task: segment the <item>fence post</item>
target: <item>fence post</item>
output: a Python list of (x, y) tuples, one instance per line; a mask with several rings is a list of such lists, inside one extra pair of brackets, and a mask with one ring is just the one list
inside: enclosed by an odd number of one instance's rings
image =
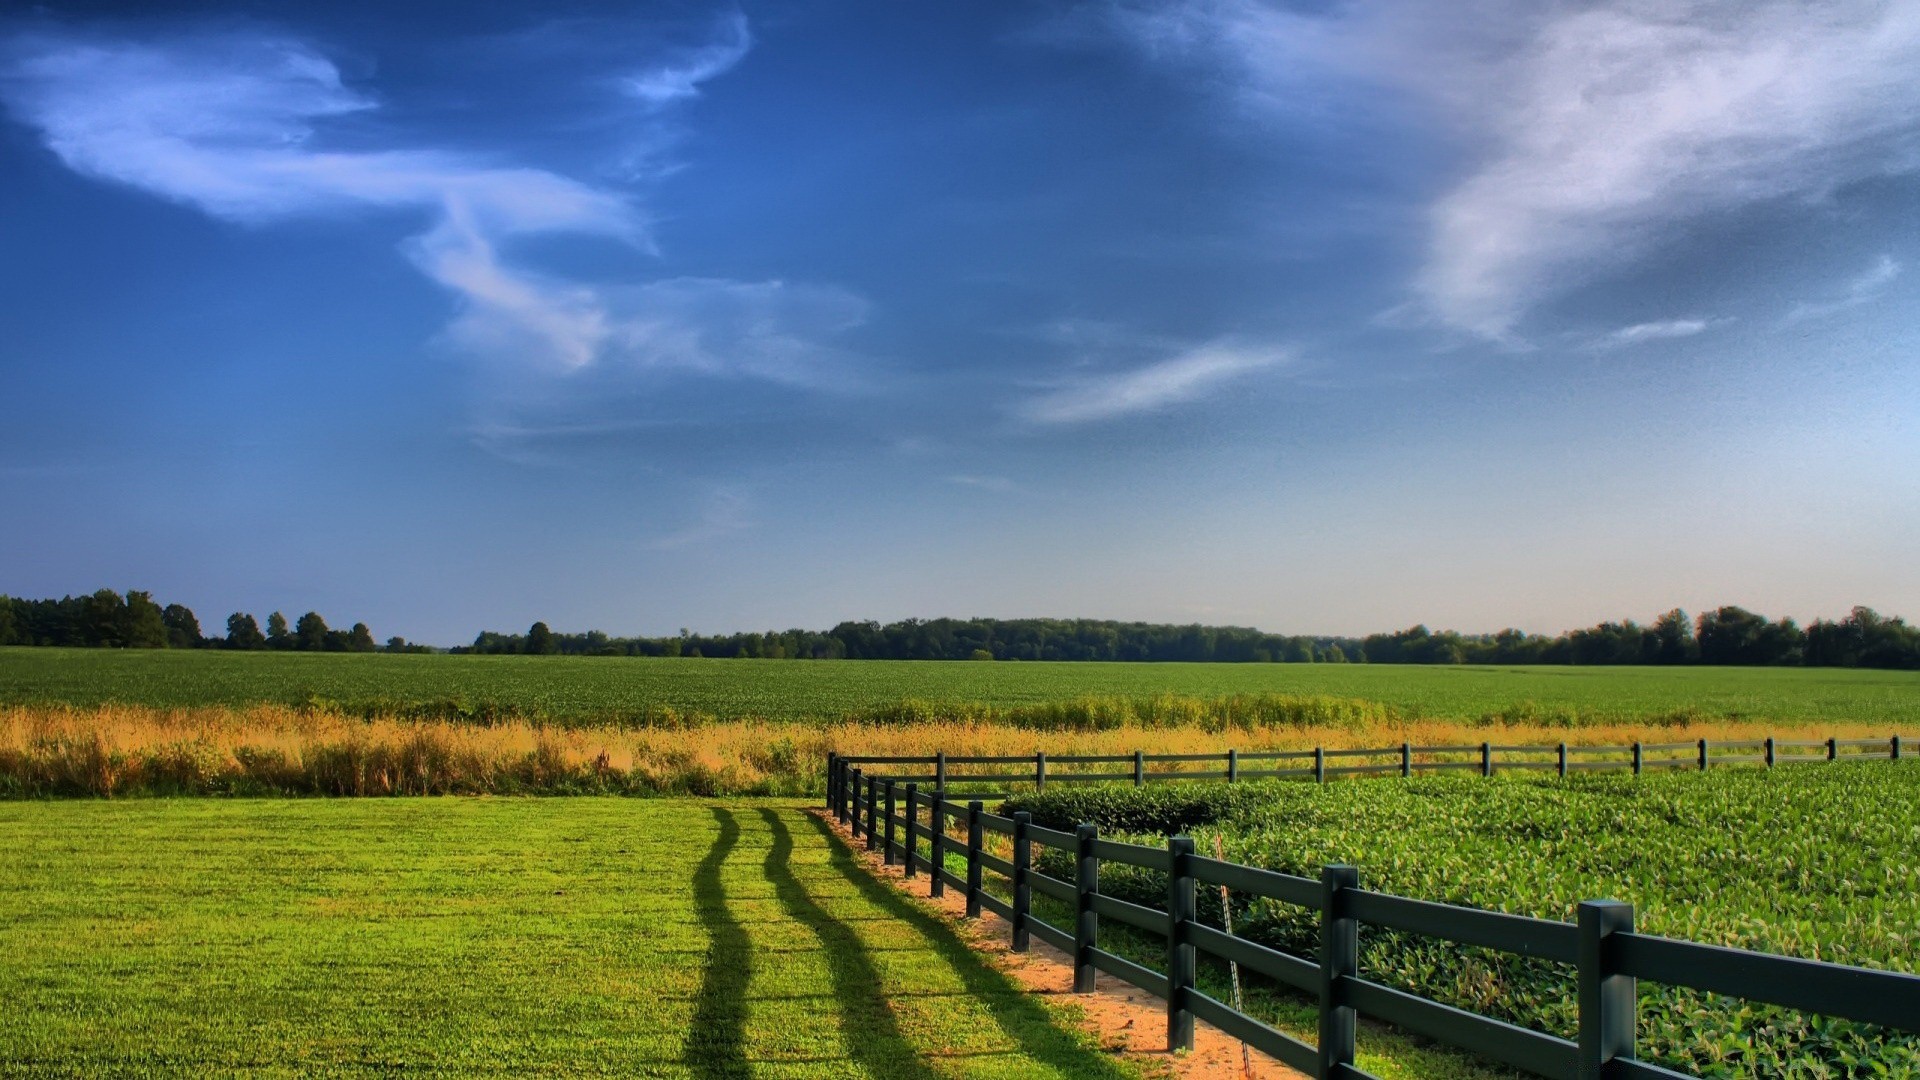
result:
[(1577, 958), (1578, 1038), (1578, 1080), (1599, 1080), (1611, 1074), (1607, 1063), (1618, 1060), (1633, 1060), (1636, 1023), (1636, 979), (1614, 971), (1609, 938), (1613, 934), (1633, 932), (1633, 905), (1604, 899), (1580, 903), (1577, 908), (1578, 946)]
[(837, 808), (837, 779), (838, 755), (833, 751), (828, 751), (825, 776), (826, 784), (826, 805), (830, 810)]
[(1827, 761), (1835, 761), (1837, 757), (1837, 739), (1831, 736), (1826, 742)]
[(1029, 932), (1028, 923), (1031, 898), (1030, 874), (1031, 848), (1028, 833), (1031, 821), (1031, 812), (1019, 811), (1014, 814), (1012, 865), (1013, 869), (1012, 886), (1013, 907), (1012, 934), (1012, 952), (1027, 952), (1029, 948)]
[(1326, 781), (1326, 767), (1325, 748), (1316, 746), (1314, 753), (1314, 774), (1316, 783), (1323, 785)]
[(1098, 918), (1093, 899), (1098, 892), (1099, 862), (1093, 850), (1098, 831), (1096, 824), (1082, 823), (1076, 827), (1076, 864), (1075, 885), (1076, 907), (1074, 969), (1074, 993), (1086, 993), (1094, 990), (1096, 977), (1093, 953), (1098, 943)]
[(1490, 742), (1483, 742), (1480, 747), (1481, 755), (1481, 773), (1483, 777), (1491, 777), (1494, 771), (1493, 766), (1492, 751)]
[(1565, 742), (1558, 743), (1558, 776), (1563, 779), (1566, 777), (1568, 768), (1568, 748)]
[(1168, 903), (1169, 921), (1168, 944), (1168, 1051), (1192, 1050), (1194, 1046), (1194, 1020), (1188, 998), (1197, 978), (1197, 950), (1190, 942), (1189, 928), (1197, 918), (1196, 887), (1190, 860), (1196, 849), (1191, 836), (1179, 835), (1168, 839), (1170, 867)]
[(930, 895), (936, 898), (944, 896), (945, 887), (944, 877), (946, 836), (945, 793), (943, 787), (937, 787), (933, 794), (930, 806), (930, 819), (929, 858), (931, 879), (930, 886)]
[(1764, 750), (1766, 767), (1771, 768), (1775, 766), (1775, 741), (1774, 737), (1770, 736), (1764, 740)]
[(879, 847), (879, 835), (877, 831), (879, 802), (879, 781), (877, 777), (869, 777), (867, 781), (867, 822), (865, 835), (867, 850), (872, 851)]
[(1227, 783), (1238, 783), (1239, 765), (1237, 749), (1230, 748), (1227, 752)]
[(859, 801), (862, 778), (862, 770), (856, 767), (851, 770), (849, 789), (845, 792), (847, 808), (845, 819), (849, 821), (852, 836), (858, 839), (861, 835), (860, 806)]
[(944, 791), (947, 778), (947, 766), (946, 755), (944, 751), (937, 751), (935, 757), (935, 784), (937, 790)]
[(1891, 760), (1899, 760), (1901, 756), (1901, 738), (1898, 734), (1891, 736), (1890, 745), (1890, 756)]
[(905, 841), (904, 876), (910, 879), (916, 875), (915, 867), (917, 846), (916, 832), (918, 795), (916, 782), (908, 782), (905, 789), (905, 822), (904, 837)]
[(1358, 889), (1358, 873), (1355, 867), (1335, 864), (1324, 867), (1322, 873), (1320, 987), (1319, 1077), (1330, 1077), (1354, 1063), (1356, 1051), (1356, 1011), (1348, 1004), (1341, 980), (1359, 975), (1358, 923), (1346, 913), (1345, 890)]
[(1632, 773), (1637, 776), (1643, 772), (1643, 746), (1641, 742), (1637, 741), (1632, 744)]
[(1134, 756), (1133, 768), (1134, 783), (1136, 787), (1144, 786), (1145, 780), (1145, 774), (1144, 751), (1136, 749)]
[(981, 911), (982, 868), (980, 858), (983, 845), (983, 827), (980, 817), (984, 805), (982, 801), (975, 800), (968, 803), (968, 829), (966, 915), (971, 918), (977, 918)]
[(890, 866), (895, 863), (896, 839), (896, 786), (894, 780), (888, 779), (885, 784), (884, 809), (884, 839), (882, 847), (883, 863)]
[(1046, 758), (1043, 750), (1035, 754), (1035, 775), (1036, 793), (1044, 791), (1046, 776)]
[(1412, 774), (1412, 758), (1411, 743), (1403, 742), (1400, 749), (1401, 755), (1400, 765), (1402, 778), (1410, 778)]
[(1699, 767), (1700, 771), (1706, 771), (1709, 765), (1709, 745), (1707, 739), (1703, 738), (1699, 740), (1698, 759)]

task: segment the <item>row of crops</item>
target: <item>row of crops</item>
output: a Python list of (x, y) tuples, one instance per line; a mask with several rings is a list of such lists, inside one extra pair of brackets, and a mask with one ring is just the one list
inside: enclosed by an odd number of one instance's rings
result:
[[(1217, 842), (1229, 860), (1312, 877), (1330, 862), (1357, 865), (1363, 888), (1441, 902), (1570, 921), (1580, 900), (1608, 898), (1632, 902), (1641, 932), (1874, 968), (1915, 972), (1920, 937), (1920, 770), (1899, 762), (1642, 776), (1599, 774), (1560, 779), (1439, 777), (1392, 783), (1067, 788), (1014, 799), (1006, 810), (1030, 810), (1038, 823), (1062, 829), (1091, 820), (1109, 837), (1148, 841), (1187, 831), (1209, 855)], [(1638, 1035), (1640, 1056), (1707, 1077), (1920, 1077), (1920, 1040), (1874, 1028), (1642, 983)], [(1362, 970), (1375, 979), (1460, 1007), (1566, 1037), (1576, 1027), (1572, 971), (1557, 965), (1373, 929), (1362, 933)], [(1234, 910), (1235, 931), (1281, 949), (1311, 955), (1317, 940), (1317, 913), (1257, 899)], [(1103, 869), (1102, 891), (1142, 903), (1163, 903), (1165, 880), (1116, 866)], [(1204, 897), (1217, 916), (1219, 897)]]

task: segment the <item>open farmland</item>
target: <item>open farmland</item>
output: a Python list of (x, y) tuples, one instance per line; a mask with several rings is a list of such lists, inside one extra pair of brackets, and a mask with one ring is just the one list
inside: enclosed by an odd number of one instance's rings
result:
[(1819, 722), (1898, 723), (1920, 710), (1920, 673), (1845, 669), (1549, 667), (1511, 668), (1449, 666), (827, 661), (319, 654), (0, 648), (0, 704), (144, 705), (162, 708), (317, 704), (354, 715), (422, 716), (449, 719), (518, 717), (577, 724), (643, 719), (666, 711), (699, 719), (809, 720), (899, 716), (902, 701), (919, 702), (907, 716), (987, 719), (996, 711), (1090, 697), (1136, 697), (1167, 694), (1198, 698), (1261, 694), (1328, 696), (1374, 703), (1401, 719), (1476, 723), (1491, 719), (1554, 725), (1728, 720), (1797, 725)]
[[(1143, 838), (1190, 830), (1204, 853), (1218, 840), (1230, 860), (1313, 877), (1328, 863), (1355, 864), (1365, 889), (1569, 922), (1579, 900), (1613, 898), (1634, 904), (1637, 930), (1686, 940), (1912, 973), (1920, 937), (1920, 771), (1909, 763), (1875, 762), (1632, 776), (1600, 773), (1559, 778), (1447, 777), (1309, 787), (1279, 784), (1240, 787), (1063, 789), (1015, 802), (1055, 828), (1086, 820)], [(1920, 1039), (1643, 982), (1639, 991), (1640, 1056), (1702, 1076), (1920, 1076)], [(1576, 1018), (1571, 969), (1559, 965), (1377, 929), (1363, 930), (1361, 968), (1368, 978), (1535, 1029), (1570, 1037)], [(1318, 913), (1257, 899), (1235, 911), (1236, 931), (1295, 954), (1313, 955)], [(1102, 875), (1102, 892), (1163, 906), (1165, 878), (1121, 867)]]
[(1123, 1080), (1133, 1067), (1099, 1051), (978, 957), (945, 926), (870, 878), (816, 821), (791, 803), (578, 800), (182, 801), (0, 804), (0, 1076), (315, 1076), (390, 1074), (693, 1077), (1078, 1077)]

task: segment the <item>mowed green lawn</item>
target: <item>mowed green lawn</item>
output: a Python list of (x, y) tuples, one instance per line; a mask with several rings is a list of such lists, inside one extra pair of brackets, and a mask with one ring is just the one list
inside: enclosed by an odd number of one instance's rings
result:
[(430, 799), (331, 801), (178, 800), (0, 804), (0, 1076), (477, 1075), (720, 1077), (1133, 1077), (1138, 1071), (1102, 1052), (977, 957), (946, 927), (864, 873), (816, 820), (790, 801)]
[(1411, 718), (1472, 720), (1513, 709), (1571, 710), (1581, 718), (1631, 720), (1694, 712), (1707, 718), (1892, 723), (1909, 720), (1920, 707), (1920, 672), (1827, 669), (1540, 667), (833, 661), (249, 653), (56, 649), (0, 648), (0, 704), (134, 704), (164, 707), (332, 702), (354, 711), (456, 706), (579, 722), (621, 718), (662, 706), (731, 718), (805, 719), (836, 718), (908, 699), (1010, 706), (1101, 695), (1284, 693), (1364, 698), (1390, 705)]

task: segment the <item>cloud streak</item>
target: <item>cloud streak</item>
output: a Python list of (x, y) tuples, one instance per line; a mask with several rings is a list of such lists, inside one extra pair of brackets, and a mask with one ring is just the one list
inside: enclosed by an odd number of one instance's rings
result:
[(1289, 355), (1280, 350), (1243, 348), (1226, 344), (1213, 344), (1191, 350), (1170, 359), (1128, 371), (1103, 376), (1082, 378), (1023, 402), (1016, 411), (1021, 418), (1040, 425), (1067, 425), (1102, 421), (1161, 410), (1174, 405), (1197, 400), (1238, 378), (1283, 363)]
[(1153, 58), (1208, 56), (1222, 60), (1242, 95), (1288, 123), (1323, 115), (1343, 100), (1406, 112), (1408, 124), (1431, 119), (1450, 132), (1464, 167), (1460, 178), (1433, 198), (1426, 256), (1412, 284), (1417, 298), (1440, 322), (1491, 339), (1508, 339), (1531, 307), (1657, 247), (1675, 226), (1715, 212), (1786, 198), (1817, 198), (1856, 181), (1920, 168), (1920, 7), (1877, 0), (1596, 0), (1590, 3), (1478, 0), (1461, 9), (1406, 0), (1354, 0), (1314, 15), (1254, 0), (1190, 0), (1185, 4), (1115, 7), (1117, 24)]
[[(429, 224), (402, 247), (416, 268), (457, 298), (458, 311), (445, 337), (465, 350), (507, 365), (563, 374), (605, 364), (764, 378), (796, 385), (822, 381), (809, 365), (834, 356), (812, 336), (842, 331), (864, 319), (865, 304), (840, 290), (708, 279), (674, 279), (626, 288), (571, 281), (542, 273), (511, 257), (511, 246), (521, 238), (572, 234), (653, 251), (647, 216), (630, 196), (558, 174), (429, 147), (343, 151), (325, 147), (332, 125), (379, 108), (375, 100), (346, 86), (333, 62), (298, 40), (254, 34), (182, 38), (157, 43), (29, 33), (0, 45), (0, 100), (72, 171), (184, 204), (220, 219), (259, 226), (296, 218), (392, 211), (423, 215)], [(631, 92), (657, 109), (693, 95), (699, 84), (736, 64), (752, 43), (743, 17), (734, 17), (722, 42), (632, 80)]]
[(654, 109), (664, 108), (699, 96), (701, 85), (729, 71), (743, 59), (752, 48), (753, 41), (748, 21), (743, 13), (735, 12), (722, 20), (718, 41), (685, 51), (672, 62), (656, 65), (621, 79), (621, 85), (627, 93)]
[(1783, 321), (1788, 324), (1825, 317), (1871, 302), (1879, 297), (1902, 272), (1903, 266), (1889, 255), (1881, 254), (1866, 271), (1849, 281), (1837, 298), (1818, 302), (1802, 302), (1792, 307)]

